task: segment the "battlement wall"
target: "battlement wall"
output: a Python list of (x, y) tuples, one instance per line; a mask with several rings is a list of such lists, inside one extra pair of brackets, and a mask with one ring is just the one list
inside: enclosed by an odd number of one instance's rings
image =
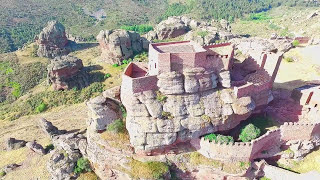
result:
[(209, 158), (220, 160), (243, 161), (247, 161), (259, 158), (263, 156), (265, 158), (265, 153), (275, 147), (279, 147), (285, 142), (292, 140), (309, 140), (316, 136), (320, 136), (320, 123), (316, 124), (306, 124), (290, 123), (286, 123), (279, 128), (275, 130), (269, 131), (262, 136), (248, 143), (238, 142), (227, 144), (223, 144), (212, 142), (210, 142), (202, 137), (200, 141), (200, 148), (198, 151), (205, 156)]
[(309, 140), (316, 135), (320, 135), (320, 123), (316, 124), (303, 124), (295, 123), (289, 122), (291, 123), (286, 123), (280, 127), (281, 131), (281, 136), (284, 141), (295, 140), (299, 139), (300, 140)]

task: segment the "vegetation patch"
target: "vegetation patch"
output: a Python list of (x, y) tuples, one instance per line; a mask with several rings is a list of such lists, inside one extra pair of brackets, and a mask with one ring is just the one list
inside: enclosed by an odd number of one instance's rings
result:
[(6, 175), (6, 172), (2, 171), (0, 171), (0, 177), (2, 177)]
[(208, 31), (198, 31), (197, 34), (199, 36), (202, 38), (206, 37), (209, 33)]
[(77, 174), (88, 172), (91, 172), (92, 171), (89, 160), (85, 158), (81, 157), (83, 158), (79, 158), (77, 161), (76, 165), (74, 169), (74, 173)]
[[(3, 104), (0, 108), (0, 119), (5, 120), (13, 120), (23, 116), (38, 113), (45, 109), (47, 110), (63, 105), (77, 104), (96, 96), (103, 92), (104, 88), (104, 83), (96, 82), (83, 89), (75, 91), (76, 90), (55, 91), (51, 91), (48, 89), (39, 93), (30, 96), (25, 100), (18, 100), (13, 103), (9, 104)], [(46, 105), (42, 105), (42, 103), (45, 104)]]
[(126, 130), (124, 121), (119, 119), (116, 120), (107, 126), (107, 131), (109, 131), (115, 133), (125, 133)]
[(140, 34), (144, 34), (148, 32), (153, 30), (153, 27), (150, 25), (143, 24), (139, 25), (125, 26), (121, 26), (120, 28), (125, 30), (138, 32)]
[(297, 40), (294, 40), (292, 43), (292, 44), (294, 47), (298, 47), (300, 44), (301, 43)]
[(77, 180), (98, 180), (99, 179), (97, 175), (93, 172), (87, 172), (85, 173), (81, 173), (79, 177), (78, 176)]
[(268, 16), (266, 12), (259, 12), (261, 13), (250, 14), (249, 19), (252, 20), (260, 21), (263, 20), (268, 20), (272, 18)]
[(218, 135), (212, 133), (204, 136), (204, 140), (209, 140), (209, 142), (221, 143), (226, 144), (233, 143), (234, 141), (233, 137), (229, 136), (226, 136), (218, 134)]
[(261, 130), (259, 128), (252, 124), (249, 124), (242, 129), (241, 130), (239, 137), (240, 140), (244, 142), (249, 142), (254, 139), (255, 139), (260, 136), (261, 132)]
[(46, 153), (47, 153), (54, 149), (54, 145), (52, 144), (48, 144), (50, 145), (46, 145), (44, 149)]
[(47, 105), (44, 103), (42, 102), (37, 106), (35, 111), (37, 112), (35, 113), (40, 113), (46, 110), (47, 109)]
[(169, 166), (165, 163), (161, 162), (157, 162), (153, 161), (143, 162), (133, 159), (131, 159), (128, 165), (130, 166), (131, 170), (130, 169), (130, 174), (133, 178), (138, 179), (142, 178), (145, 179), (162, 179), (169, 171)]
[(128, 132), (126, 131), (122, 133), (115, 133), (110, 131), (106, 131), (101, 134), (101, 138), (107, 141), (108, 141), (109, 145), (115, 148), (124, 150), (131, 151), (132, 149), (130, 142), (130, 138)]
[(161, 114), (164, 119), (174, 119), (174, 116), (169, 112), (162, 111), (162, 113)]
[(156, 97), (157, 101), (162, 102), (162, 103), (166, 102), (166, 101), (168, 97), (164, 95), (159, 91), (156, 91)]

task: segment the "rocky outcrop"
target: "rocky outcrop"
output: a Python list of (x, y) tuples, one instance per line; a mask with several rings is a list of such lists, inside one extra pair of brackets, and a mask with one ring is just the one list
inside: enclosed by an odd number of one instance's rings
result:
[(79, 153), (75, 153), (69, 154), (65, 152), (62, 150), (54, 150), (48, 162), (47, 163), (47, 167), (48, 171), (51, 175), (51, 179), (54, 180), (58, 180), (67, 179), (76, 178), (76, 176), (77, 175), (73, 174), (75, 165), (77, 161), (81, 156), (81, 154)]
[(102, 53), (101, 56), (102, 61), (112, 64), (116, 63), (121, 64), (122, 60), (127, 59), (131, 57), (136, 53), (142, 52), (143, 49), (148, 47), (149, 42), (142, 38), (141, 38), (139, 34), (135, 32), (117, 29), (118, 30), (112, 30), (100, 31), (100, 32), (97, 37), (98, 42), (99, 42)]
[(43, 147), (35, 141), (30, 141), (32, 142), (29, 142), (26, 144), (26, 148), (27, 147), (34, 152), (41, 155), (47, 154), (46, 153)]
[(48, 80), (49, 84), (51, 84), (55, 90), (62, 90), (74, 88), (80, 89), (85, 87), (89, 85), (89, 78), (88, 74), (85, 70), (82, 63), (82, 60), (79, 59), (75, 57), (71, 56), (67, 56), (57, 57), (51, 61), (47, 68), (48, 72)]
[(236, 38), (231, 40), (232, 43), (236, 45), (234, 46), (243, 53), (242, 54), (248, 55), (252, 55), (257, 53), (266, 52), (282, 52), (284, 53), (288, 51), (293, 47), (292, 44), (292, 39), (283, 38), (279, 38), (265, 39), (253, 37), (254, 38)]
[(15, 150), (21, 148), (25, 146), (27, 142), (23, 140), (18, 140), (14, 138), (9, 138), (5, 143), (6, 149), (9, 150)]
[[(54, 151), (50, 152), (51, 156), (47, 163), (47, 167), (48, 171), (51, 175), (51, 180), (56, 180), (76, 178), (78, 176), (73, 173), (75, 165), (78, 159), (82, 157), (87, 155), (86, 150), (87, 146), (87, 142), (85, 137), (80, 133), (67, 133), (66, 131), (60, 130), (56, 127), (50, 122), (42, 118), (39, 121), (39, 125), (42, 129), (51, 139), (54, 146)], [(37, 151), (42, 152), (41, 148), (37, 147)], [(32, 147), (38, 146), (40, 145), (32, 145)]]
[(174, 38), (184, 34), (188, 31), (188, 27), (187, 26), (181, 19), (174, 17), (169, 17), (168, 19), (161, 22), (155, 27), (155, 31), (157, 34), (158, 39), (163, 40), (163, 39)]
[(87, 106), (89, 110), (88, 114), (90, 118), (87, 121), (87, 125), (89, 126), (96, 131), (101, 131), (106, 129), (107, 125), (108, 125), (118, 119), (122, 119), (122, 113), (120, 109), (120, 104), (116, 100), (106, 97), (109, 94), (105, 93), (104, 94), (95, 98), (94, 98), (87, 102)]
[(218, 81), (225, 86), (230, 86), (230, 76), (229, 72), (225, 72), (219, 75), (220, 78), (212, 72), (208, 72), (201, 68), (192, 68), (184, 71), (183, 74), (176, 72), (163, 73), (158, 76), (158, 83), (159, 91), (145, 91), (141, 93), (131, 94), (123, 87), (121, 91), (121, 99), (127, 111), (126, 126), (130, 136), (130, 141), (136, 150), (151, 151), (168, 147), (177, 143), (187, 142), (202, 135), (218, 131), (222, 131), (230, 129), (234, 127), (249, 116), (255, 108), (255, 102), (249, 97), (245, 97), (237, 99), (232, 90), (217, 88)]
[(63, 130), (60, 130), (56, 127), (49, 121), (45, 120), (47, 119), (41, 118), (39, 120), (39, 126), (45, 134), (46, 133), (49, 137), (53, 138), (52, 137), (59, 135), (64, 134), (68, 131)]
[(285, 146), (289, 146), (288, 150), (284, 153), (283, 157), (286, 158), (301, 160), (314, 149), (319, 146), (320, 146), (320, 138), (318, 139), (314, 139), (309, 141), (307, 140), (299, 141), (301, 140), (296, 140), (288, 141)]
[(155, 28), (155, 32), (151, 32), (146, 35), (147, 39), (151, 40), (158, 39), (162, 40), (164, 39), (175, 38), (182, 35), (185, 35), (184, 38), (185, 41), (189, 41), (191, 40), (203, 45), (207, 44), (214, 43), (218, 40), (229, 40), (235, 36), (231, 33), (231, 27), (228, 22), (224, 20), (219, 24), (213, 23), (209, 23), (202, 21), (197, 21), (188, 17), (184, 16), (173, 16), (159, 23)]
[(54, 57), (68, 54), (71, 50), (67, 48), (68, 40), (66, 36), (65, 27), (60, 23), (56, 21), (50, 21), (47, 26), (42, 31), (38, 36), (36, 39), (36, 43), (37, 43), (39, 47), (37, 53), (38, 57), (43, 57), (54, 58)]

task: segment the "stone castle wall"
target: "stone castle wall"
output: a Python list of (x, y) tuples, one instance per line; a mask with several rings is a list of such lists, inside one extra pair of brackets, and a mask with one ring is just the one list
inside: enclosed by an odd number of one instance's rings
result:
[[(284, 143), (291, 140), (309, 140), (315, 137), (320, 137), (320, 123), (316, 124), (306, 124), (290, 123), (286, 123), (278, 129), (268, 132), (262, 136), (248, 143), (238, 142), (227, 144), (222, 144), (211, 142), (208, 140), (204, 140), (204, 138), (201, 138), (200, 143), (200, 148), (198, 151), (203, 155), (209, 158), (221, 160), (242, 161), (248, 161), (253, 160), (258, 158), (271, 157), (276, 153), (280, 152), (279, 146)], [(272, 152), (275, 148), (279, 152)]]
[[(157, 77), (157, 89), (146, 91), (140, 91), (137, 93), (133, 93), (132, 86), (128, 86), (125, 75), (123, 85), (121, 88), (121, 99), (128, 112), (126, 124), (130, 137), (131, 143), (137, 150), (150, 151), (163, 148), (182, 142), (186, 142), (205, 134), (221, 130), (228, 130), (235, 127), (243, 120), (247, 119), (255, 108), (255, 104), (250, 97), (244, 97), (239, 99), (235, 98), (232, 90), (228, 89), (222, 89), (217, 86), (219, 81), (218, 77), (215, 73), (206, 71), (202, 68), (193, 68), (186, 71), (182, 74), (177, 72), (163, 73)], [(164, 96), (163, 100), (158, 98)], [(148, 85), (148, 88), (154, 85)], [(132, 78), (136, 80), (140, 78)]]

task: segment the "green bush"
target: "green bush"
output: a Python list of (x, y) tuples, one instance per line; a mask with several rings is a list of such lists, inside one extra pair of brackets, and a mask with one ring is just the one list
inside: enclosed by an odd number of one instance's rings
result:
[(283, 59), (287, 62), (294, 62), (293, 58), (291, 57), (286, 57)]
[(168, 97), (164, 95), (159, 91), (156, 91), (156, 99), (160, 102), (165, 102), (166, 101)]
[(242, 129), (241, 128), (241, 132), (239, 136), (239, 139), (244, 142), (249, 142), (254, 139), (255, 139), (260, 136), (261, 132), (261, 130), (257, 127), (252, 124), (249, 124), (246, 126)]
[(40, 113), (46, 110), (47, 109), (47, 105), (46, 104), (42, 102), (42, 103), (39, 104), (36, 108), (36, 112), (39, 113)]
[(121, 26), (120, 28), (125, 30), (139, 32), (137, 33), (143, 34), (153, 30), (153, 27), (151, 25), (141, 24), (141, 25), (125, 26)]
[(259, 179), (261, 180), (271, 180), (271, 179), (266, 177), (262, 177), (262, 178)]
[(262, 13), (258, 13), (252, 14), (249, 16), (250, 20), (259, 20), (257, 21), (262, 20), (266, 20), (271, 19), (267, 14), (266, 12), (260, 12)]
[(50, 145), (45, 146), (44, 150), (45, 148), (45, 152), (47, 152), (47, 153), (54, 149), (54, 145), (52, 144), (48, 144)]
[(174, 118), (170, 112), (161, 111), (163, 112), (161, 114), (164, 119), (173, 119)]
[(81, 173), (90, 172), (92, 171), (89, 160), (84, 158), (79, 158), (77, 161), (76, 165), (74, 169), (74, 173), (77, 174)]
[(208, 31), (201, 31), (197, 32), (197, 35), (201, 37), (202, 38), (206, 37), (209, 33)]
[(107, 79), (111, 77), (111, 74), (109, 73), (107, 73), (104, 75), (104, 79)]
[(212, 133), (210, 134), (209, 134), (205, 136), (204, 137), (205, 140), (209, 140), (210, 142), (221, 143), (226, 144), (233, 143), (234, 141), (233, 137), (229, 136), (226, 136), (218, 134), (218, 135)]
[(122, 117), (125, 118), (127, 117), (127, 113), (125, 108), (122, 104), (120, 107), (120, 109), (122, 113)]
[(116, 133), (124, 133), (126, 131), (125, 124), (123, 120), (117, 119), (119, 120), (116, 120), (107, 126), (107, 131), (110, 131)]
[(294, 40), (292, 43), (293, 46), (295, 47), (299, 46), (300, 42), (298, 40)]
[(2, 177), (6, 175), (6, 172), (2, 171), (0, 171), (0, 177)]

